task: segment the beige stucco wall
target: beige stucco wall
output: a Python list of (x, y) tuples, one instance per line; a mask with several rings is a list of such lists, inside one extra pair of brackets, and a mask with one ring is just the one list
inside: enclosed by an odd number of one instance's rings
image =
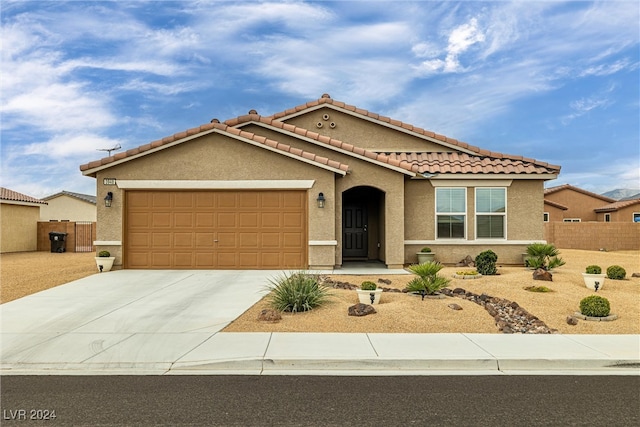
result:
[[(308, 191), (309, 205), (308, 239), (318, 241), (336, 241), (334, 222), (336, 206), (334, 176), (333, 172), (265, 150), (219, 134), (213, 133), (113, 167), (97, 173), (97, 199), (102, 200), (108, 191), (114, 192), (112, 207), (106, 208), (102, 202), (97, 204), (98, 223), (97, 228), (97, 241), (123, 241), (124, 190), (114, 185), (103, 185), (103, 178), (115, 178), (121, 180), (315, 180), (314, 186)], [(315, 247), (309, 250), (309, 266), (326, 265), (328, 251), (333, 259), (336, 246), (329, 246), (323, 247)], [(122, 265), (122, 246), (97, 246), (96, 250), (108, 249), (116, 258), (115, 265)], [(316, 199), (319, 192), (323, 192), (327, 200), (324, 209), (318, 209)]]
[(97, 218), (96, 209), (96, 205), (65, 195), (60, 196), (47, 200), (48, 205), (41, 206), (40, 211), (40, 221), (47, 221), (54, 220), (61, 221), (90, 221), (95, 222)]
[[(424, 151), (447, 151), (440, 145), (432, 143), (424, 139), (397, 131), (388, 127), (346, 114), (327, 107), (319, 109), (286, 120), (287, 123), (325, 135), (366, 149), (377, 150)], [(325, 114), (329, 115), (329, 120), (322, 119)], [(335, 123), (335, 128), (331, 128), (330, 123)], [(322, 123), (322, 127), (318, 128), (317, 123)]]
[(1, 232), (0, 239), (0, 253), (14, 252), (37, 251), (37, 224), (39, 217), (39, 206), (31, 206), (0, 203), (0, 228)]

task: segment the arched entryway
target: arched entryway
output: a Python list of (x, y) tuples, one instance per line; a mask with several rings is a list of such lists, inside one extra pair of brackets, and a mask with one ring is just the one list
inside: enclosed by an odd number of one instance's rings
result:
[(357, 186), (342, 193), (342, 261), (385, 261), (384, 250), (385, 246), (384, 221), (384, 215), (385, 193), (375, 188), (367, 186)]

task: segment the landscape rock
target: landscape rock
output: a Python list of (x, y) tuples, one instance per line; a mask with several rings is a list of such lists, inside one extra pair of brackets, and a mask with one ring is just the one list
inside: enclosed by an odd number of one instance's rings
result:
[(548, 271), (541, 268), (537, 268), (533, 273), (533, 279), (536, 280), (548, 281), (552, 281), (552, 274)]
[(263, 321), (268, 322), (275, 323), (281, 320), (282, 318), (281, 314), (277, 311), (272, 309), (264, 309), (259, 313), (258, 317), (258, 321)]
[(456, 266), (465, 267), (475, 267), (475, 263), (472, 257), (468, 255), (466, 257), (456, 264)]
[(358, 303), (348, 308), (348, 315), (351, 316), (358, 316), (358, 317), (376, 313), (376, 311), (373, 306), (366, 304)]
[(388, 285), (392, 283), (392, 281), (388, 279), (379, 278), (378, 281), (378, 283), (386, 284)]
[(578, 319), (572, 316), (567, 316), (566, 321), (567, 324), (574, 326), (578, 324)]
[(463, 310), (463, 309), (460, 305), (453, 303), (449, 304), (448, 303), (448, 307), (454, 310)]
[(630, 276), (633, 277), (640, 277), (640, 273), (635, 273), (635, 272)]

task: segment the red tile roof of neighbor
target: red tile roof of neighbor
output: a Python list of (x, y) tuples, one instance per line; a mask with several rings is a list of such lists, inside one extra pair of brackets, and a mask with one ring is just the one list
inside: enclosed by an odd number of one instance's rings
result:
[(546, 199), (544, 199), (544, 204), (547, 204), (560, 209), (563, 210), (568, 210), (568, 207), (559, 203)]
[(0, 200), (3, 200), (21, 202), (34, 203), (47, 205), (48, 203), (45, 201), (14, 191), (8, 189), (0, 186)]
[(631, 206), (636, 204), (640, 204), (640, 198), (636, 199), (620, 200), (602, 207), (594, 209), (595, 212), (606, 212), (615, 211), (625, 207)]
[[(348, 171), (348, 166), (312, 153), (294, 148), (252, 133), (241, 130), (235, 127), (252, 122), (274, 127), (312, 140), (327, 146), (406, 170), (411, 173), (442, 173), (523, 174), (558, 174), (561, 167), (532, 159), (492, 152), (428, 131), (333, 100), (326, 94), (321, 98), (267, 117), (260, 116), (253, 110), (248, 114), (221, 123), (215, 118), (208, 124), (184, 131), (140, 147), (80, 166), (80, 171), (85, 171), (112, 163), (141, 153), (200, 133), (214, 131), (244, 138), (275, 149), (344, 171)], [(377, 120), (388, 125), (426, 137), (454, 148), (469, 152), (469, 154), (452, 152), (438, 153), (379, 153), (364, 149), (278, 120), (324, 104), (331, 105), (349, 112)]]
[(573, 186), (569, 184), (563, 184), (565, 185), (556, 186), (545, 189), (544, 192), (545, 195), (552, 194), (562, 190), (571, 190), (602, 200), (608, 202), (614, 202), (617, 200), (598, 194)]

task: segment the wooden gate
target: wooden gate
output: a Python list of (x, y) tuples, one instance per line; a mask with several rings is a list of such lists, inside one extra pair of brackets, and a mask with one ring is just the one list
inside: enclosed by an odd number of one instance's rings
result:
[(93, 231), (94, 223), (89, 221), (77, 221), (75, 224), (75, 252), (94, 252), (93, 243)]

